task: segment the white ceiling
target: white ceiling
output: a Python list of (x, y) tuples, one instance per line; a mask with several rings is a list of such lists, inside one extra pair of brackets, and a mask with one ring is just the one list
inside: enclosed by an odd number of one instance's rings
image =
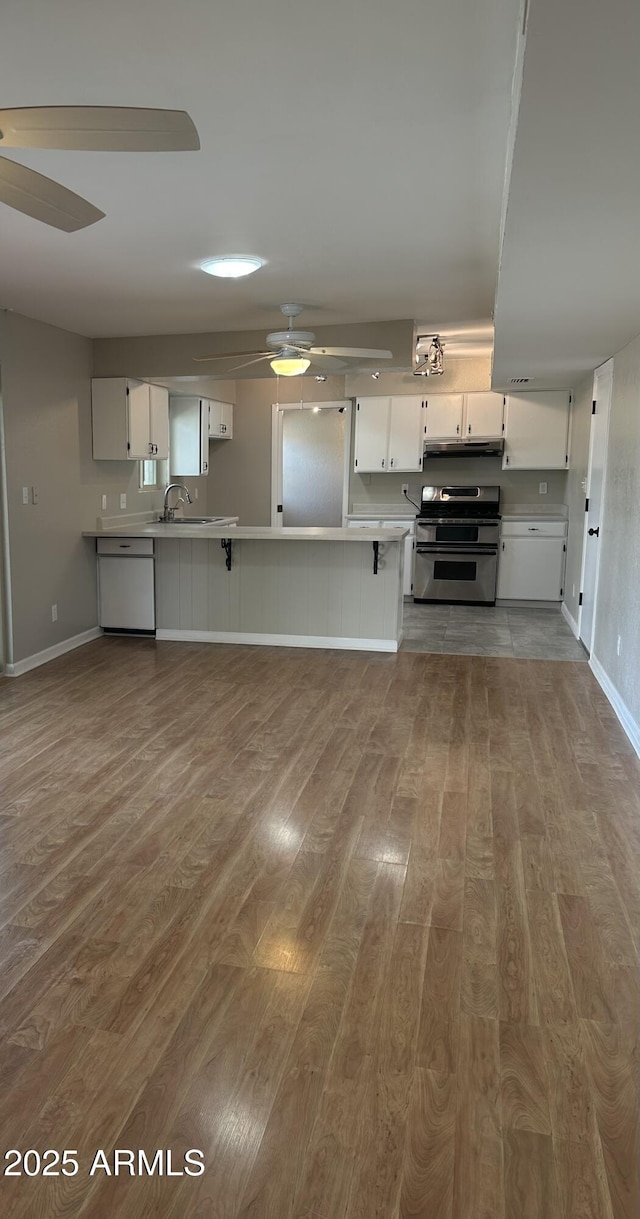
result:
[[(273, 328), (279, 301), (296, 299), (313, 306), (304, 316), (305, 326), (425, 316), (454, 327), (464, 318), (490, 318), (494, 299), (510, 99), (520, 0), (328, 0), (312, 6), (283, 0), (112, 0), (100, 5), (76, 0), (4, 0), (0, 73), (2, 106), (88, 103), (171, 107), (188, 109), (201, 135), (200, 153), (142, 155), (16, 151), (7, 154), (83, 194), (107, 213), (105, 220), (77, 234), (63, 234), (2, 207), (0, 213), (0, 305), (93, 336)], [(214, 254), (247, 252), (265, 257), (268, 266), (245, 282), (216, 281), (196, 269), (200, 259)]]
[(640, 333), (640, 6), (636, 0), (530, 0), (521, 99), (511, 173), (495, 313), (494, 386), (504, 388), (512, 377), (531, 376), (531, 389), (570, 386)]

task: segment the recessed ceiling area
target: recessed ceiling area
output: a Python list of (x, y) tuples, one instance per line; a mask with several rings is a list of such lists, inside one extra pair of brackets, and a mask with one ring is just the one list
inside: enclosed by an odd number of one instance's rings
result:
[[(106, 212), (106, 218), (76, 234), (64, 234), (3, 207), (0, 219), (0, 305), (93, 337), (269, 328), (280, 301), (294, 299), (309, 305), (304, 322), (310, 326), (434, 316), (442, 324), (491, 315), (494, 297), (511, 89), (520, 0), (438, 0), (426, 6), (421, 0), (328, 0), (316, 8), (280, 0), (223, 0), (111, 1), (107, 6), (83, 5), (76, 0), (9, 0), (3, 7), (1, 103), (5, 107), (48, 104), (157, 106), (188, 110), (200, 134), (201, 152), (150, 154), (7, 150), (6, 155), (65, 184)], [(264, 258), (265, 266), (247, 281), (216, 281), (198, 269), (204, 258), (242, 252)]]

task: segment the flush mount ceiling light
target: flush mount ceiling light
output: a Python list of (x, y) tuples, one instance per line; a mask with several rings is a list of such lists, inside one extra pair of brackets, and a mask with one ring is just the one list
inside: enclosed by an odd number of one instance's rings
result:
[(263, 260), (257, 257), (239, 256), (225, 256), (207, 259), (200, 264), (201, 269), (208, 274), (223, 278), (240, 278), (251, 274), (260, 269), (264, 264)]
[(293, 355), (289, 356), (285, 354), (270, 361), (270, 365), (272, 369), (277, 375), (284, 376), (298, 376), (303, 374), (310, 366), (311, 360)]
[(420, 376), (442, 375), (444, 372), (444, 361), (443, 357), (444, 351), (439, 335), (419, 335), (417, 342), (418, 346), (430, 337), (431, 342), (425, 359), (420, 363), (420, 356), (416, 354), (417, 367), (413, 370), (413, 375)]

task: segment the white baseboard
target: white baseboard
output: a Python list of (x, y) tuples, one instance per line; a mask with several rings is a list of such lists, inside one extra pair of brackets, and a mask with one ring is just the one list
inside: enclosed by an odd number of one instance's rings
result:
[(312, 636), (298, 635), (167, 629), (156, 629), (156, 640), (243, 644), (271, 646), (397, 652), (400, 641), (388, 639)]
[(640, 757), (640, 725), (636, 722), (628, 708), (597, 658), (592, 655), (589, 661), (589, 666), (611, 705), (635, 751)]
[(579, 628), (577, 622), (568, 609), (565, 602), (562, 602), (561, 607), (561, 612), (569, 626), (573, 634), (577, 638), (579, 638)]
[(95, 627), (62, 641), (40, 652), (5, 666), (5, 676), (17, 677), (91, 641), (101, 636), (103, 632), (100, 627)]

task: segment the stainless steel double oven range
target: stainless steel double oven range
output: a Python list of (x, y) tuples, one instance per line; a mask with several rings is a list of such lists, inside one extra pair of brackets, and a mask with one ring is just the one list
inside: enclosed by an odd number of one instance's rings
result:
[(414, 601), (494, 605), (496, 596), (498, 548), (500, 525), (500, 488), (496, 486), (423, 486), (421, 504), (416, 524), (416, 545), (414, 583)]

